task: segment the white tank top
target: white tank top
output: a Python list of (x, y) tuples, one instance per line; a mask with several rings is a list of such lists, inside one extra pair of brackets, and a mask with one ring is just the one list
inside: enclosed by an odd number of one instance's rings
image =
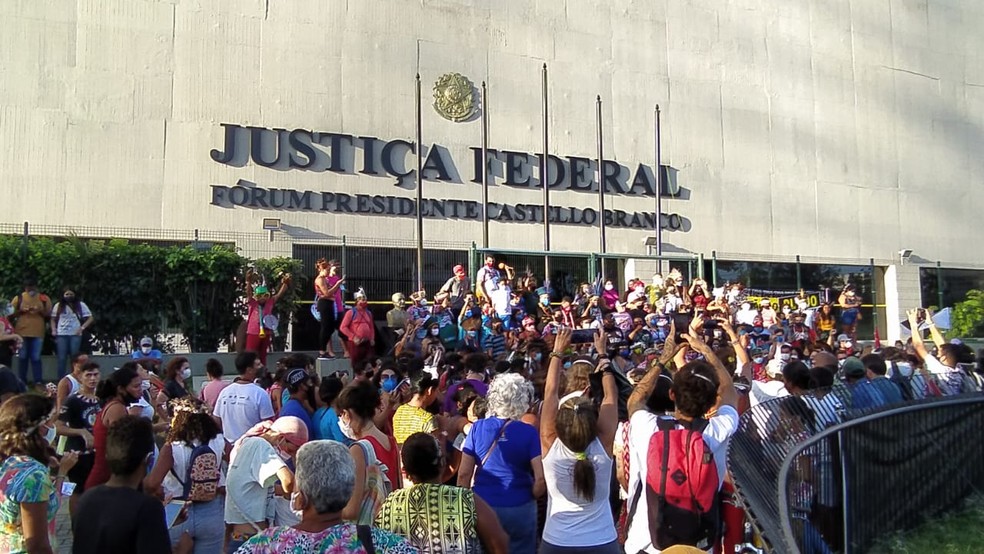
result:
[(616, 540), (617, 536), (611, 511), (609, 496), (613, 462), (597, 438), (589, 446), (586, 452), (588, 458), (594, 465), (596, 478), (594, 498), (589, 504), (575, 491), (573, 480), (573, 468), (576, 461), (574, 453), (565, 446), (560, 439), (556, 439), (543, 460), (544, 475), (548, 492), (548, 508), (543, 540), (552, 545), (564, 547), (587, 547), (604, 545)]
[(79, 391), (81, 387), (80, 382), (71, 374), (65, 375), (69, 381), (71, 388), (66, 398), (75, 394)]

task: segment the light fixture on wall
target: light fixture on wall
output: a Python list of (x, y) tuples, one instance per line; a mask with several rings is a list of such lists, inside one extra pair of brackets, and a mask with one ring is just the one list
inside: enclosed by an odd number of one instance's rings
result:
[(900, 265), (905, 265), (910, 259), (913, 253), (913, 249), (902, 249), (898, 252), (900, 261)]
[(274, 242), (274, 232), (282, 229), (281, 220), (278, 218), (263, 218), (262, 222), (262, 226), (264, 230), (269, 231), (269, 236), (270, 242)]

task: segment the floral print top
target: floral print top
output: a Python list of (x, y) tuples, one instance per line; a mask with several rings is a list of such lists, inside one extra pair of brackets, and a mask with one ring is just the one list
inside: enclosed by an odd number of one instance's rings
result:
[[(356, 524), (342, 523), (329, 528), (319, 533), (311, 533), (288, 527), (279, 527), (269, 528), (254, 536), (237, 550), (237, 554), (365, 554), (365, 550), (359, 540)], [(372, 527), (371, 533), (375, 551), (379, 554), (419, 554), (418, 550), (400, 536)]]
[(55, 550), (55, 517), (59, 508), (59, 499), (47, 466), (28, 456), (11, 456), (4, 460), (0, 468), (0, 552), (21, 553), (26, 552), (22, 527), (20, 503), (35, 503), (47, 501), (48, 505), (47, 510), (48, 532), (50, 543)]

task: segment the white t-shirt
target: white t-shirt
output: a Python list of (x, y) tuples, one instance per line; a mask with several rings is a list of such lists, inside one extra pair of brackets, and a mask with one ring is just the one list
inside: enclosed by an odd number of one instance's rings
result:
[[(630, 417), (630, 469), (628, 481), (629, 494), (628, 505), (631, 506), (640, 483), (645, 483), (647, 475), (647, 456), (650, 438), (658, 431), (657, 421), (660, 416), (641, 409)], [(712, 452), (719, 476), (719, 490), (725, 476), (727, 447), (730, 437), (736, 432), (739, 422), (739, 415), (733, 406), (722, 406), (714, 417), (710, 418), (703, 434), (704, 439)], [(646, 502), (642, 497), (630, 522), (624, 551), (634, 553), (643, 551), (653, 554), (657, 554), (661, 551), (654, 547), (651, 542)]]
[(232, 524), (264, 522), (268, 519), (268, 498), (272, 497), (274, 484), (277, 480), (277, 472), (287, 466), (270, 443), (264, 438), (257, 436), (245, 439), (237, 450), (236, 455), (230, 463), (226, 479), (225, 522)]
[(213, 414), (221, 419), (223, 435), (228, 442), (234, 442), (244, 435), (249, 429), (261, 421), (275, 417), (270, 396), (260, 387), (252, 383), (240, 383), (234, 382), (223, 389), (216, 400)]
[[(186, 480), (187, 467), (193, 448), (182, 441), (171, 443), (173, 462), (172, 469), (165, 476), (163, 483), (163, 488), (166, 496), (177, 498), (184, 494), (184, 487), (176, 476), (180, 476), (181, 480)], [(209, 447), (215, 452), (217, 459), (221, 462), (224, 453), (225, 441), (221, 433), (209, 442)], [(223, 487), (226, 483), (225, 471), (220, 465), (220, 469), (218, 486)], [(199, 446), (196, 441), (193, 446)]]
[(593, 500), (587, 503), (575, 490), (573, 479), (573, 469), (576, 462), (574, 453), (564, 445), (560, 439), (556, 439), (542, 461), (548, 493), (548, 502), (546, 523), (543, 532), (543, 540), (553, 546), (570, 547), (587, 547), (604, 545), (616, 540), (617, 536), (612, 518), (609, 495), (613, 462), (597, 438), (587, 447), (586, 454), (595, 469), (595, 487)]
[(926, 370), (933, 374), (937, 379), (940, 389), (943, 394), (948, 396), (958, 394), (961, 392), (963, 381), (963, 373), (958, 369), (952, 368), (945, 365), (932, 355), (927, 355), (924, 360)]
[(57, 322), (55, 336), (70, 336), (75, 335), (80, 328), (83, 321), (91, 316), (91, 312), (84, 302), (79, 302), (80, 314), (77, 315), (71, 307), (66, 305), (60, 316), (58, 314), (58, 310), (61, 304), (60, 302), (54, 305), (52, 309), (51, 316), (53, 319), (57, 317)]

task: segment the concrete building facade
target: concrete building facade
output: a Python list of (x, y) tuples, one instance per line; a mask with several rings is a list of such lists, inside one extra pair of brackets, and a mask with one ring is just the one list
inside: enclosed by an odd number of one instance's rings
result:
[[(977, 207), (984, 204), (984, 35), (984, 4), (970, 0), (796, 0), (791, 2), (694, 0), (475, 0), (363, 1), (17, 0), (0, 3), (0, 190), (6, 199), (5, 222), (124, 229), (260, 232), (263, 218), (280, 218), (285, 233), (298, 240), (345, 236), (397, 241), (415, 237), (415, 75), (421, 75), (424, 239), (462, 244), (482, 242), (481, 152), (483, 111), (489, 117), (491, 248), (538, 251), (544, 247), (539, 157), (543, 150), (542, 73), (546, 65), (552, 218), (551, 251), (599, 251), (596, 100), (601, 99), (606, 210), (610, 210), (607, 251), (643, 255), (655, 221), (655, 105), (661, 106), (664, 250), (732, 260), (877, 265), (874, 286), (892, 321), (917, 297), (919, 266), (940, 261), (945, 268), (980, 268), (984, 228), (975, 224)], [(901, 266), (901, 250), (912, 253)]]

